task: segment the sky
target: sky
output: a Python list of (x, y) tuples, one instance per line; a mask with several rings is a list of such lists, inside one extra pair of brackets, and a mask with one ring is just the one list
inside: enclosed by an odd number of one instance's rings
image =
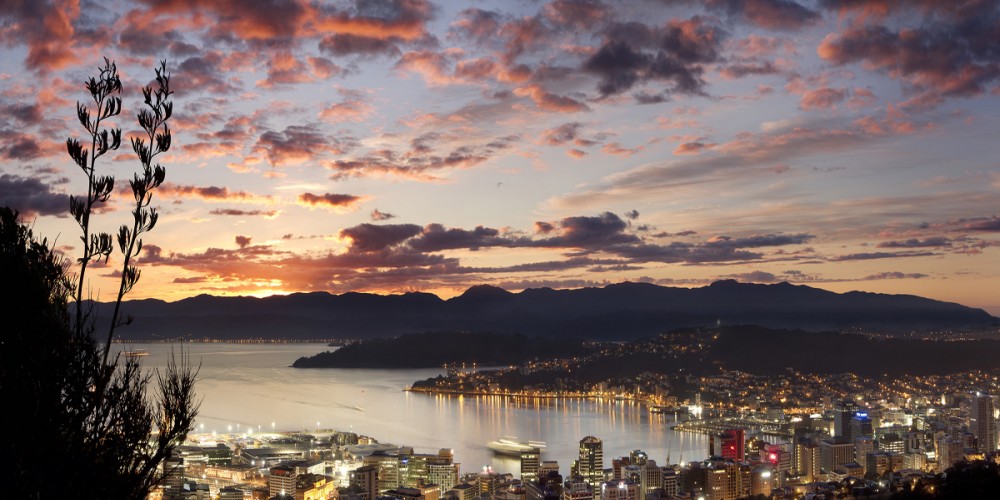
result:
[[(112, 121), (127, 138), (137, 136), (142, 92), (160, 61), (166, 59), (174, 102), (171, 149), (156, 158), (166, 170), (166, 182), (153, 192), (160, 222), (144, 238), (141, 280), (129, 297), (175, 300), (200, 294), (261, 296), (306, 291), (399, 293), (422, 290), (449, 298), (478, 283), (509, 289), (591, 287), (631, 280), (693, 288), (721, 279), (922, 296), (1000, 311), (1000, 7), (991, 0), (594, 0), (429, 2), (425, 0), (315, 1), (162, 0), (93, 2), (85, 0), (3, 0), (0, 8), (0, 203), (17, 208), (37, 233), (74, 260), (81, 254), (80, 231), (68, 212), (68, 195), (86, 192), (85, 176), (66, 153), (67, 138), (91, 141), (76, 117), (76, 102), (94, 107), (83, 84), (107, 58), (115, 61), (123, 83), (123, 113)], [(111, 232), (131, 220), (128, 181), (140, 164), (125, 139), (121, 148), (98, 159), (98, 174), (117, 177), (116, 192), (94, 215), (95, 228)], [(114, 256), (87, 271), (88, 286), (99, 301), (114, 298), (122, 259)]]

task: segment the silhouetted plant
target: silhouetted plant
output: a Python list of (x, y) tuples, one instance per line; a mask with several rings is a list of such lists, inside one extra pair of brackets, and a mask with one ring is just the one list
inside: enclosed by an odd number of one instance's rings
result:
[[(67, 140), (67, 152), (88, 178), (87, 196), (70, 198), (70, 212), (80, 227), (84, 244), (75, 283), (68, 278), (65, 263), (18, 221), (16, 211), (0, 209), (0, 262), (19, 298), (3, 302), (2, 316), (18, 318), (0, 342), (0, 397), (13, 408), (11, 420), (20, 432), (4, 432), (0, 453), (16, 460), (4, 492), (14, 498), (144, 498), (163, 476), (159, 470), (193, 426), (199, 405), (194, 399), (195, 372), (182, 354), (179, 362), (172, 357), (163, 373), (156, 372), (156, 388), (149, 387), (154, 375), (143, 371), (136, 358), (111, 356), (115, 329), (131, 321), (120, 316), (122, 298), (138, 283), (140, 273), (133, 260), (142, 251), (141, 235), (153, 229), (158, 217), (151, 204), (153, 190), (163, 182), (166, 170), (153, 159), (170, 147), (171, 137), (167, 122), (173, 112), (165, 61), (156, 68), (156, 85), (142, 89), (146, 107), (136, 115), (146, 137), (131, 139), (142, 168), (130, 182), (134, 203), (132, 224), (122, 225), (116, 237), (92, 230), (92, 215), (96, 207), (108, 201), (114, 192), (114, 178), (97, 173), (97, 160), (121, 145), (121, 129), (106, 127), (107, 121), (120, 114), (122, 86), (114, 63), (106, 59), (97, 76), (85, 82), (97, 110), (93, 116), (85, 104), (77, 103), (77, 115), (91, 144), (89, 149), (75, 139)], [(97, 340), (93, 303), (85, 298), (87, 264), (111, 257), (116, 243), (122, 257), (121, 278), (107, 335)], [(74, 312), (67, 308), (70, 299), (76, 302)]]

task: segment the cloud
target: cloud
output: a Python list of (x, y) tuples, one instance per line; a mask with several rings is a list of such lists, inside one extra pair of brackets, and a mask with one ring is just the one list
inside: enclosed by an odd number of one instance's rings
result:
[(19, 176), (0, 172), (0, 205), (4, 205), (20, 211), (25, 215), (53, 215), (62, 217), (68, 214), (69, 200), (67, 194), (51, 192), (49, 185), (36, 178)]
[(731, 18), (748, 22), (758, 27), (773, 30), (799, 30), (815, 23), (821, 19), (820, 14), (792, 0), (707, 0), (705, 4), (709, 10), (725, 12)]
[(839, 89), (825, 87), (804, 92), (800, 100), (799, 107), (804, 110), (827, 110), (835, 108), (837, 104), (842, 102), (847, 99), (848, 93), (847, 89)]
[(991, 217), (981, 217), (977, 218), (961, 219), (952, 223), (958, 230), (992, 232), (1000, 232), (1000, 217), (993, 216)]
[(400, 56), (401, 52), (394, 40), (369, 36), (342, 33), (338, 33), (324, 38), (319, 45), (321, 51), (337, 57), (342, 57), (354, 55), (367, 58), (379, 56), (396, 57)]
[(745, 273), (731, 274), (723, 277), (729, 279), (734, 279), (745, 282), (762, 283), (774, 283), (780, 280), (778, 277), (772, 273), (757, 270)]
[(272, 218), (278, 215), (280, 213), (275, 210), (252, 210), (230, 209), (211, 209), (208, 214), (214, 215), (235, 216), (263, 216), (268, 218)]
[(368, 252), (379, 251), (398, 244), (422, 232), (421, 226), (414, 224), (392, 224), (378, 225), (366, 223), (340, 230), (340, 236), (351, 239), (350, 247), (352, 251)]
[(391, 213), (383, 212), (377, 209), (373, 209), (370, 215), (371, 220), (376, 221), (382, 221), (391, 219), (397, 216)]
[(45, 152), (35, 138), (30, 135), (4, 130), (4, 140), (0, 147), (0, 158), (10, 160), (20, 161), (29, 160), (45, 156)]
[(715, 146), (715, 143), (695, 142), (686, 142), (678, 145), (672, 153), (676, 155), (696, 155)]
[(892, 258), (913, 257), (934, 256), (939, 254), (932, 252), (866, 252), (862, 253), (855, 253), (832, 257), (830, 260), (836, 262), (858, 260), (870, 260)]
[(879, 248), (914, 248), (937, 247), (949, 247), (952, 245), (952, 241), (948, 238), (944, 237), (932, 237), (921, 240), (916, 238), (899, 241), (889, 241), (879, 242), (876, 246)]
[(242, 249), (247, 247), (251, 242), (251, 237), (240, 235), (236, 235), (235, 240), (236, 244)]
[(180, 185), (168, 182), (165, 182), (154, 192), (167, 198), (174, 197), (185, 197), (198, 198), (207, 201), (232, 201), (255, 202), (271, 202), (273, 197), (258, 195), (245, 191), (233, 191), (225, 187), (209, 186)]
[[(830, 33), (820, 44), (816, 52), (825, 60), (836, 65), (862, 63), (866, 67), (881, 71), (904, 82), (906, 90), (919, 95), (919, 101), (927, 103), (954, 96), (967, 97), (982, 94), (995, 85), (1000, 75), (1000, 65), (995, 64), (1000, 48), (1000, 39), (997, 35), (997, 24), (1000, 20), (1000, 13), (991, 2), (958, 2), (948, 8), (948, 2), (923, 2), (924, 10), (941, 12), (945, 15), (925, 16), (920, 26), (891, 26), (869, 23), (853, 26), (840, 33)], [(844, 2), (825, 2), (827, 7), (839, 9), (843, 12), (853, 12), (873, 6)], [(881, 2), (884, 13), (902, 6), (895, 2)]]
[(570, 97), (553, 93), (538, 85), (530, 85), (525, 87), (521, 87), (514, 90), (514, 94), (518, 96), (527, 97), (531, 98), (537, 107), (544, 111), (548, 111), (566, 113), (573, 113), (591, 110), (587, 105), (580, 101)]
[(469, 168), (482, 164), (520, 140), (520, 136), (512, 135), (495, 138), (484, 144), (467, 143), (453, 148), (445, 153), (438, 153), (437, 141), (442, 136), (432, 133), (418, 137), (411, 141), (410, 150), (402, 152), (387, 148), (376, 149), (353, 159), (335, 160), (326, 165), (335, 172), (330, 176), (334, 181), (354, 177), (399, 176), (417, 180), (434, 181), (439, 179), (433, 172), (446, 169)]
[(366, 197), (346, 194), (339, 194), (327, 193), (319, 195), (307, 192), (302, 194), (298, 198), (299, 204), (310, 208), (315, 207), (325, 208), (340, 211), (353, 208), (353, 206), (366, 200)]
[(603, 99), (629, 90), (639, 83), (650, 81), (670, 83), (666, 91), (687, 94), (703, 94), (705, 83), (702, 77), (704, 65), (718, 60), (722, 42), (727, 35), (721, 28), (709, 24), (699, 16), (686, 20), (671, 20), (662, 28), (652, 28), (641, 23), (616, 24), (606, 31), (603, 45), (581, 65), (583, 70), (600, 78), (596, 88)]
[(928, 274), (917, 273), (887, 272), (876, 273), (860, 279), (865, 281), (874, 280), (901, 279), (916, 279), (928, 277)]
[(705, 244), (706, 247), (724, 248), (754, 248), (774, 246), (782, 246), (796, 244), (805, 244), (812, 240), (815, 236), (805, 233), (797, 234), (757, 234), (744, 237), (735, 238), (727, 236), (719, 236), (709, 239)]
[(350, 147), (335, 138), (326, 136), (316, 125), (290, 125), (280, 132), (268, 131), (261, 134), (252, 149), (252, 153), (264, 155), (272, 166), (283, 166), (317, 161), (328, 154), (339, 155), (344, 154)]

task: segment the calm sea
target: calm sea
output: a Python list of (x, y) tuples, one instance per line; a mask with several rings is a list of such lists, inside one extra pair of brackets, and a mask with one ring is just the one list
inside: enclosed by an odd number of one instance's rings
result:
[[(665, 464), (669, 451), (671, 462), (703, 459), (707, 454), (707, 436), (672, 432), (668, 427), (673, 417), (652, 414), (635, 403), (609, 400), (585, 400), (525, 399), (490, 397), (433, 396), (402, 391), (413, 381), (440, 375), (442, 370), (291, 369), (294, 359), (331, 349), (323, 344), (183, 344), (194, 365), (201, 364), (196, 390), (202, 401), (196, 432), (258, 431), (292, 431), (321, 428), (358, 432), (392, 444), (411, 446), (418, 452), (435, 453), (441, 448), (452, 448), (465, 473), (489, 465), (501, 472), (519, 473), (518, 461), (497, 456), (486, 446), (489, 441), (506, 436), (547, 442), (542, 460), (558, 460), (562, 474), (567, 474), (581, 438), (591, 434), (603, 440), (606, 468), (613, 457), (626, 456), (631, 450), (642, 449), (659, 464)], [(162, 368), (172, 352), (179, 352), (182, 346), (165, 344), (129, 344), (128, 349), (146, 349), (150, 355), (142, 359), (145, 367)]]

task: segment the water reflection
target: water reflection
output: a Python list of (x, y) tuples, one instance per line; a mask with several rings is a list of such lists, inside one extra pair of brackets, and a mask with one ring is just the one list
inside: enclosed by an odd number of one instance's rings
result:
[[(636, 402), (611, 399), (566, 399), (487, 396), (432, 395), (402, 391), (413, 381), (439, 375), (442, 370), (380, 370), (294, 369), (288, 366), (297, 358), (329, 349), (317, 344), (248, 345), (186, 344), (193, 362), (202, 366), (196, 391), (204, 399), (197, 427), (222, 432), (230, 426), (298, 430), (314, 428), (317, 421), (323, 426), (370, 435), (381, 441), (409, 445), (423, 452), (435, 452), (441, 448), (452, 448), (464, 471), (471, 471), (489, 463), (500, 472), (519, 472), (518, 460), (494, 455), (486, 443), (504, 436), (547, 442), (542, 460), (558, 460), (563, 473), (567, 473), (583, 436), (592, 435), (602, 438), (607, 467), (612, 459), (640, 448), (659, 463), (666, 463), (668, 451), (672, 460), (698, 460), (707, 456), (707, 438), (700, 435), (674, 433), (668, 426), (674, 421), (671, 415), (652, 414)], [(165, 344), (129, 345), (129, 349), (144, 348), (151, 354), (143, 359), (144, 366), (163, 368), (173, 347)]]

